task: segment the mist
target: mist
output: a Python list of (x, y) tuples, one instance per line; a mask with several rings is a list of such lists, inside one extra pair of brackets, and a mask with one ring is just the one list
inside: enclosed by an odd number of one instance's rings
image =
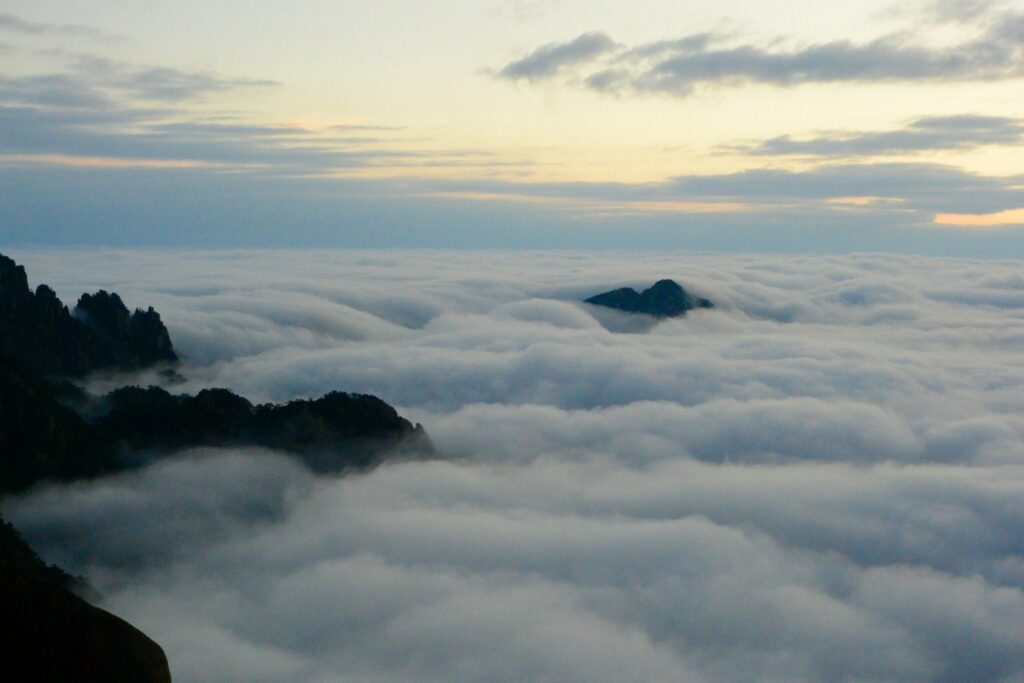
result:
[[(1024, 681), (1024, 281), (1019, 262), (873, 255), (825, 257), (626, 253), (380, 251), (22, 251), (11, 254), (67, 301), (101, 287), (118, 291), (127, 304), (159, 309), (184, 362), (175, 392), (225, 386), (257, 401), (316, 396), (334, 389), (376, 394), (425, 427), (440, 455), (434, 460), (388, 463), (368, 473), (318, 477), (286, 454), (247, 449), (195, 449), (124, 475), (37, 490), (6, 502), (3, 511), (45, 559), (85, 576), (103, 596), (103, 606), (141, 628), (165, 648), (176, 681), (439, 682)], [(644, 287), (670, 277), (717, 306), (660, 322), (581, 304), (579, 300), (614, 287)], [(166, 383), (154, 374), (91, 378), (89, 388), (98, 392), (124, 382)]]

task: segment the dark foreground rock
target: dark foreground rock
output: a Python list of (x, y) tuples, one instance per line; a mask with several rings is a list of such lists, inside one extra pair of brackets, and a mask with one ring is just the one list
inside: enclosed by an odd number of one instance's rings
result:
[(21, 683), (50, 683), (56, 681), (73, 681), (83, 683), (170, 683), (171, 677), (166, 657), (160, 646), (122, 619), (91, 605), (72, 591), (76, 581), (59, 569), (42, 562), (10, 525), (0, 519), (0, 622), (3, 626), (0, 642), (0, 680)]
[(691, 294), (673, 280), (666, 279), (657, 282), (651, 287), (639, 293), (634, 288), (622, 288), (599, 294), (585, 300), (586, 303), (634, 313), (644, 314), (660, 318), (683, 316), (690, 310), (702, 308), (708, 309), (714, 307), (711, 301)]

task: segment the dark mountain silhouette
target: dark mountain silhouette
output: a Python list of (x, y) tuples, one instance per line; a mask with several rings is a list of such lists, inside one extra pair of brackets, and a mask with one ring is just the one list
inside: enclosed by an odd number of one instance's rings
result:
[(80, 581), (55, 565), (48, 565), (32, 550), (13, 526), (0, 517), (0, 571), (23, 575), (51, 584), (64, 589), (75, 590), (81, 587)]
[(401, 418), (392, 406), (373, 396), (332, 392), (318, 399), (256, 405), (226, 389), (206, 389), (194, 395), (173, 395), (160, 387), (124, 387), (98, 399), (77, 399), (93, 417), (90, 421), (53, 398), (53, 385), (40, 383), (0, 363), (0, 442), (6, 445), (0, 457), (0, 494), (22, 491), (42, 481), (68, 481), (114, 473), (185, 448), (201, 446), (256, 446), (291, 452), (317, 472), (335, 472), (370, 467), (385, 457), (402, 453), (430, 454), (434, 450), (422, 426)]
[(0, 358), (8, 364), (41, 377), (82, 376), (94, 370), (130, 370), (143, 368), (158, 362), (177, 360), (169, 335), (158, 314), (151, 308), (130, 313), (118, 295), (104, 292), (82, 295), (73, 315), (57, 297), (52, 289), (41, 283), (34, 292), (29, 287), (25, 269), (0, 253)]
[(111, 393), (100, 401), (109, 410), (92, 424), (100, 439), (111, 447), (122, 463), (134, 453), (145, 453), (149, 457), (158, 457), (162, 453), (198, 446), (259, 446), (294, 453), (315, 471), (335, 472), (372, 466), (384, 457), (402, 452), (431, 453), (433, 449), (423, 427), (400, 417), (393, 407), (374, 396), (333, 392), (316, 399), (256, 405), (226, 389), (206, 389), (195, 395), (172, 395), (160, 387), (124, 387)]
[(0, 362), (0, 445), (0, 494), (21, 491), (42, 480), (66, 481), (116, 471), (118, 467), (114, 452), (93, 427), (80, 414), (56, 401), (57, 387), (13, 367)]
[(127, 308), (117, 294), (101, 290), (92, 295), (83, 294), (76, 305), (75, 316), (82, 321), (113, 355), (120, 364), (130, 368), (143, 367), (160, 362), (173, 362), (177, 360), (168, 332), (157, 312), (151, 306), (147, 310), (137, 309), (129, 315)]
[(160, 388), (124, 387), (96, 400), (60, 377), (106, 368), (133, 369), (177, 360), (169, 334), (154, 309), (130, 313), (118, 295), (104, 291), (81, 296), (73, 316), (45, 284), (30, 292), (24, 268), (0, 254), (0, 416), (0, 494), (21, 491), (41, 481), (65, 481), (113, 473), (141, 462), (140, 452), (149, 459), (192, 446), (260, 446), (294, 453), (317, 471), (338, 471), (371, 466), (387, 455), (402, 452), (431, 453), (433, 448), (422, 426), (409, 423), (385, 402), (373, 396), (333, 392), (317, 399), (257, 405), (225, 389), (207, 389), (194, 396), (173, 395)]
[[(114, 473), (184, 448), (195, 446), (258, 446), (292, 452), (315, 470), (332, 472), (373, 466), (383, 458), (400, 453), (432, 453), (431, 444), (423, 428), (400, 417), (393, 407), (373, 396), (333, 392), (318, 399), (256, 405), (226, 389), (207, 389), (193, 395), (173, 395), (161, 388), (124, 387), (96, 399), (65, 379), (100, 370), (134, 370), (177, 361), (171, 338), (158, 313), (152, 309), (129, 311), (117, 293), (83, 294), (72, 314), (46, 284), (30, 290), (24, 268), (0, 253), (0, 495), (18, 492), (44, 481), (68, 481)], [(0, 680), (27, 683), (49, 681), (169, 683), (168, 663), (161, 648), (138, 630), (73, 593), (76, 581), (58, 568), (44, 564), (10, 525), (0, 520), (0, 626)]]
[(673, 280), (666, 279), (659, 281), (649, 288), (639, 293), (634, 288), (622, 288), (599, 294), (585, 300), (586, 303), (634, 313), (639, 313), (661, 318), (682, 316), (691, 310), (699, 308), (714, 308), (713, 304), (709, 300), (694, 296)]
[(0, 639), (0, 680), (22, 683), (48, 683), (52, 681), (76, 681), (84, 683), (107, 683), (115, 680), (130, 683), (170, 683), (171, 677), (166, 657), (160, 646), (126, 622), (105, 611), (91, 605), (72, 591), (80, 585), (76, 580), (55, 566), (45, 564), (30, 548), (11, 525), (0, 519), (0, 623), (4, 627)]
[[(69, 480), (116, 470), (115, 454), (92, 425), (57, 399), (68, 394), (70, 386), (55, 378), (82, 375), (97, 369), (135, 369), (160, 360), (176, 360), (166, 329), (153, 309), (131, 315), (119, 298), (102, 297), (85, 302), (96, 317), (87, 322), (74, 317), (46, 284), (31, 292), (24, 268), (0, 254), (0, 494), (22, 490), (43, 479)], [(10, 525), (0, 519), (0, 625), (0, 679), (28, 683), (54, 681), (168, 683), (171, 679), (166, 657), (157, 644), (126, 622), (94, 606), (71, 591), (82, 586), (59, 568), (43, 563)], [(118, 327), (103, 328), (112, 320)]]

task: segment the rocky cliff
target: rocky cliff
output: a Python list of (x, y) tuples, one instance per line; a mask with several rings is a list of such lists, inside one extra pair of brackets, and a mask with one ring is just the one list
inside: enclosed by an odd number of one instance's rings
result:
[(0, 680), (22, 683), (51, 683), (55, 681), (74, 681), (82, 683), (170, 683), (171, 676), (166, 656), (160, 646), (122, 619), (91, 605), (73, 592), (79, 583), (59, 568), (43, 563), (10, 525), (0, 519), (0, 622), (3, 626), (0, 638)]

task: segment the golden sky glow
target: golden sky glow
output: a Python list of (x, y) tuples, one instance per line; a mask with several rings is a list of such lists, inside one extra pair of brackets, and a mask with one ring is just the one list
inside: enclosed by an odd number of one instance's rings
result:
[(935, 219), (936, 224), (946, 226), (986, 228), (1011, 226), (1015, 225), (1019, 226), (1024, 225), (1024, 208), (1010, 210), (986, 214), (956, 214), (952, 213), (938, 214)]

